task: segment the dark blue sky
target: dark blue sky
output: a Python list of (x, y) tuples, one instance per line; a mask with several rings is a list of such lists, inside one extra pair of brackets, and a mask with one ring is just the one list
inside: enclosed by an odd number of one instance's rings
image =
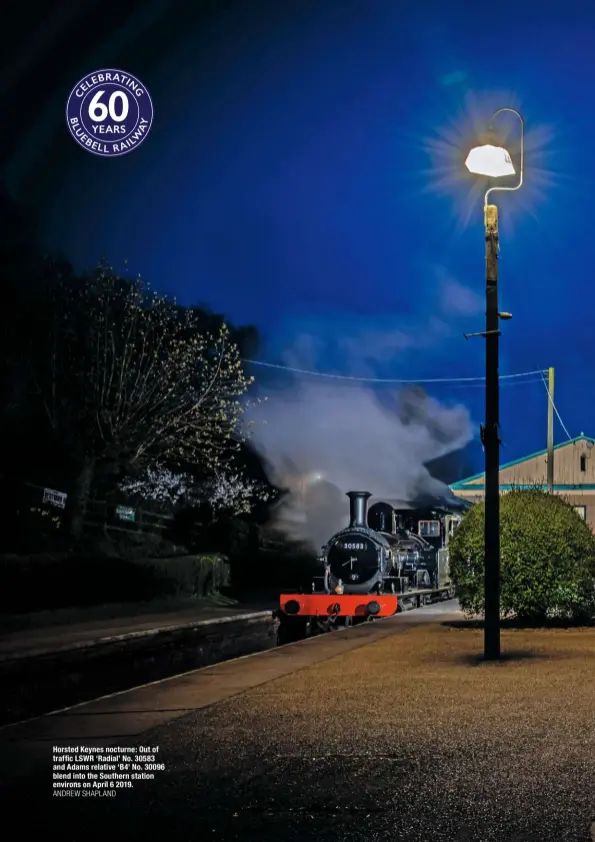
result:
[[(4, 83), (22, 101), (41, 85), (44, 93), (5, 155), (7, 181), (13, 193), (41, 210), (47, 240), (82, 268), (104, 255), (118, 268), (124, 263), (184, 303), (206, 303), (239, 323), (255, 323), (263, 333), (261, 359), (349, 375), (407, 379), (481, 377), (484, 363), (484, 340), (464, 341), (462, 332), (482, 329), (484, 284), (483, 195), (462, 168), (466, 151), (495, 107), (519, 107), (526, 121), (526, 182), (521, 191), (496, 198), (501, 210), (500, 305), (515, 317), (502, 325), (501, 374), (556, 367), (556, 403), (570, 435), (595, 434), (595, 396), (589, 385), (594, 369), (591, 186), (595, 173), (591, 148), (595, 130), (595, 7), (586, 2), (520, 2), (513, 7), (464, 2), (403, 4), (387, 0), (246, 2), (196, 5), (204, 10), (193, 15), (181, 3), (151, 2), (106, 20), (106, 5), (91, 4), (85, 18), (76, 2), (63, 2), (49, 27), (7, 63)], [(87, 72), (114, 65), (139, 76), (151, 94), (156, 114), (149, 138), (134, 153), (110, 160), (94, 157), (77, 146), (65, 127), (64, 106), (71, 87)], [(503, 462), (546, 446), (546, 393), (539, 381), (502, 387)], [(439, 400), (464, 402), (475, 425), (483, 418), (483, 388), (446, 384), (427, 387)], [(518, 154), (518, 124), (506, 115), (497, 122), (514, 156)], [(556, 441), (567, 438), (557, 421)]]

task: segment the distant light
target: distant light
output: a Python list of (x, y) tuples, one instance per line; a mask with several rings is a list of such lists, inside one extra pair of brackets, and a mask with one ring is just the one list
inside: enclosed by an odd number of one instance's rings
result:
[(465, 163), (467, 168), (471, 173), (494, 178), (499, 177), (507, 176), (516, 174), (509, 154), (506, 149), (487, 144), (482, 146), (476, 147), (470, 151)]

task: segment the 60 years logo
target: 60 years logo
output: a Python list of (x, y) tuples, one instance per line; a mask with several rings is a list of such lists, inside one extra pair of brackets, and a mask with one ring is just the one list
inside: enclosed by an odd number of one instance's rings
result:
[(75, 140), (90, 153), (103, 157), (114, 157), (127, 154), (138, 147), (145, 139), (151, 127), (153, 119), (153, 105), (147, 89), (136, 77), (119, 70), (108, 69), (96, 71), (87, 75), (76, 84), (67, 100), (66, 115), (68, 128)]

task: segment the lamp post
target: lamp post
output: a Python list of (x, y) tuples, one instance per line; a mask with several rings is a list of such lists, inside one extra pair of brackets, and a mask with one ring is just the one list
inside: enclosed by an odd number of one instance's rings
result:
[[(492, 119), (502, 112), (510, 112), (518, 116), (521, 126), (520, 169), (519, 182), (515, 187), (492, 187), (487, 190), (484, 201), (484, 216), (486, 251), (486, 329), (484, 334), (486, 342), (486, 373), (485, 426), (483, 430), (483, 441), (485, 454), (485, 523), (484, 546), (485, 570), (484, 621), (484, 656), (486, 660), (497, 660), (500, 656), (500, 533), (499, 460), (499, 318), (510, 318), (510, 314), (498, 312), (498, 256), (499, 250), (498, 207), (487, 202), (491, 192), (519, 190), (523, 182), (524, 154), (524, 122), (519, 112), (511, 108), (502, 108), (495, 112)], [(516, 174), (508, 152), (504, 148), (487, 143), (471, 150), (466, 161), (466, 166), (470, 172), (494, 178)]]

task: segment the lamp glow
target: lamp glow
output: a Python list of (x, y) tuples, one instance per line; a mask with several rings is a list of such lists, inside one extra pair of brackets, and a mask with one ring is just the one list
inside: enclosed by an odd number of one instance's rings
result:
[(466, 160), (466, 167), (471, 173), (485, 176), (493, 178), (507, 176), (516, 174), (509, 154), (506, 149), (488, 144), (473, 148), (470, 152)]

